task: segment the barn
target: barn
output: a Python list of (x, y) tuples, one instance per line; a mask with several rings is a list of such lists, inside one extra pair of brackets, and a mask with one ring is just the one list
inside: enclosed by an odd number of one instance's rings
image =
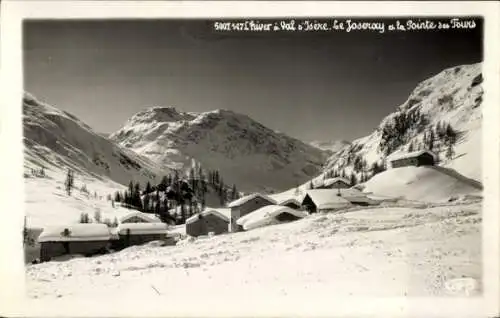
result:
[(342, 197), (337, 190), (327, 189), (317, 189), (313, 190), (308, 190), (301, 204), (304, 209), (311, 213), (326, 211), (333, 211), (337, 210), (351, 206), (351, 202), (345, 198)]
[(230, 223), (230, 232), (236, 232), (242, 230), (241, 226), (237, 225), (237, 220), (241, 217), (262, 207), (269, 205), (276, 205), (276, 201), (268, 196), (259, 193), (255, 193), (236, 200), (228, 204), (228, 209), (229, 207), (231, 212)]
[(230, 214), (230, 209), (208, 209), (200, 213), (196, 214), (186, 220), (186, 234), (194, 237), (206, 235), (212, 233), (216, 235), (229, 232)]
[(167, 232), (167, 224), (163, 223), (122, 223), (117, 227), (112, 246), (115, 249), (120, 249), (135, 245), (141, 245), (148, 242), (160, 240), (165, 241), (174, 245), (175, 241), (172, 237), (168, 237)]
[(136, 211), (123, 216), (119, 219), (119, 223), (160, 223), (161, 221), (159, 218), (152, 214), (149, 214)]
[(323, 185), (318, 188), (322, 189), (326, 189), (349, 188), (350, 186), (350, 181), (344, 178), (336, 177), (334, 178), (330, 178), (326, 179), (323, 181)]
[(55, 257), (66, 255), (79, 255), (90, 256), (105, 253), (108, 249), (110, 245), (110, 233), (107, 225), (103, 224), (73, 224), (65, 226), (57, 226), (44, 228), (38, 239), (40, 246), (40, 259), (42, 262), (51, 260)]
[(436, 155), (432, 151), (428, 150), (422, 150), (418, 151), (400, 154), (395, 154), (388, 157), (387, 159), (390, 163), (391, 167), (394, 168), (409, 166), (424, 166), (435, 165), (437, 160)]

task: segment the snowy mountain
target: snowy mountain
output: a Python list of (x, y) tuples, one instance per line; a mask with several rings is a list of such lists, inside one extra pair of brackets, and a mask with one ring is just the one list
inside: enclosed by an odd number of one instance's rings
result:
[(158, 180), (166, 172), (153, 162), (115, 144), (94, 131), (87, 125), (74, 116), (38, 100), (29, 93), (25, 93), (23, 99), (23, 115), (25, 166), (29, 168), (38, 169), (42, 167), (52, 170), (66, 170), (70, 168), (78, 174), (103, 181), (110, 180), (126, 186), (130, 180), (142, 182)]
[(313, 141), (309, 144), (324, 151), (328, 152), (332, 155), (339, 151), (343, 148), (351, 144), (350, 143), (350, 142), (344, 140), (340, 140), (336, 141)]
[[(356, 140), (349, 146), (331, 156), (326, 163), (324, 173), (344, 173), (348, 176), (353, 173), (360, 179), (365, 172), (369, 175), (374, 162), (380, 166), (384, 164), (388, 155), (422, 149), (431, 148), (438, 156), (441, 166), (453, 169), (466, 177), (477, 181), (481, 181), (481, 142), (482, 98), (483, 90), (481, 86), (482, 80), (481, 63), (476, 64), (464, 65), (446, 69), (438, 74), (418, 84), (407, 100), (392, 113), (384, 118), (372, 134)], [(450, 125), (453, 141), (450, 146), (447, 129)]]
[(109, 137), (117, 143), (134, 151), (165, 167), (175, 169), (186, 170), (193, 166), (194, 161), (207, 170), (219, 170), (226, 184), (235, 184), (243, 191), (268, 190), (282, 190), (306, 181), (319, 173), (327, 156), (325, 152), (281, 133), (276, 132), (264, 126), (245, 115), (226, 110), (218, 110), (202, 113), (193, 113), (181, 112), (172, 107), (153, 107), (140, 112), (128, 120), (122, 128)]

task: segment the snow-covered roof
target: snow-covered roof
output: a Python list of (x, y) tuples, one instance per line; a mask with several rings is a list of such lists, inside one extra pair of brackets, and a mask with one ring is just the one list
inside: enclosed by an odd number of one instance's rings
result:
[[(203, 216), (214, 215), (228, 222), (230, 221), (230, 209), (206, 209), (208, 210), (204, 210), (201, 214)], [(186, 220), (186, 224), (195, 222), (199, 219), (200, 213), (192, 216)], [(229, 215), (228, 217), (227, 211), (229, 211)], [(225, 211), (220, 211), (223, 210)]]
[(410, 158), (414, 158), (419, 156), (425, 153), (430, 154), (435, 160), (436, 158), (436, 156), (432, 151), (428, 150), (418, 150), (420, 151), (406, 152), (407, 153), (398, 152), (394, 153), (387, 157), (387, 160), (392, 161), (397, 160)]
[(379, 202), (367, 196), (351, 196), (353, 197), (346, 196), (348, 197), (343, 197), (347, 200), (352, 203), (361, 203), (374, 204)]
[(123, 223), (118, 226), (117, 231), (118, 234), (123, 235), (127, 234), (127, 230), (130, 230), (130, 234), (134, 235), (145, 234), (166, 234), (167, 228), (168, 228), (167, 224), (163, 223)]
[(336, 178), (329, 178), (324, 180), (323, 185), (325, 186), (329, 186), (339, 181), (345, 183), (346, 185), (350, 185), (350, 181), (344, 178), (338, 177), (334, 177)]
[(295, 199), (299, 201), (301, 201), (301, 200), (304, 195), (303, 190), (298, 187), (283, 192), (269, 195), (269, 197), (276, 201), (279, 205), (280, 204), (285, 201), (291, 199)]
[[(341, 196), (338, 196), (338, 189), (317, 189), (313, 190), (308, 190), (307, 193), (312, 200), (315, 204), (318, 209), (325, 209), (333, 207), (336, 207), (340, 205), (348, 205), (351, 203), (347, 199)], [(344, 188), (339, 190), (345, 190)]]
[(296, 198), (287, 198), (289, 199), (285, 199), (278, 202), (279, 205), (285, 205), (290, 203), (294, 203), (298, 205), (299, 207), (301, 204), (301, 202)]
[(341, 196), (346, 198), (353, 197), (357, 197), (355, 198), (362, 197), (366, 197), (366, 194), (359, 190), (360, 189), (352, 188), (343, 188), (339, 189), (330, 189), (338, 193), (340, 192)]
[(162, 221), (159, 218), (152, 214), (149, 214), (136, 211), (137, 212), (132, 212), (123, 216), (119, 219), (119, 222), (122, 223), (131, 218), (136, 217), (141, 219), (149, 223), (158, 223)]
[(246, 230), (256, 227), (266, 225), (275, 220), (276, 216), (277, 216), (283, 213), (288, 213), (300, 218), (305, 218), (308, 214), (302, 211), (295, 210), (285, 206), (275, 205), (269, 205), (258, 209), (238, 219), (236, 223), (241, 226)]
[(255, 199), (256, 198), (261, 198), (268, 201), (272, 203), (276, 203), (276, 201), (270, 197), (266, 195), (259, 193), (253, 193), (253, 194), (245, 196), (241, 198), (231, 202), (228, 205), (229, 208), (240, 206), (251, 200)]
[[(38, 238), (38, 242), (48, 242), (71, 241), (93, 241), (110, 240), (110, 234), (107, 224), (96, 224), (92, 223), (90, 224), (86, 223), (84, 224), (74, 224), (63, 226), (58, 226), (46, 227), (42, 232)], [(64, 235), (66, 231), (67, 235)]]

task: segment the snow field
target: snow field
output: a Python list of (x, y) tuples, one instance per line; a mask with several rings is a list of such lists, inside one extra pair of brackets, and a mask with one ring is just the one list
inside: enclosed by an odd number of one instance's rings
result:
[(295, 222), (255, 229), (251, 231), (217, 236), (203, 239), (182, 241), (178, 246), (154, 247), (150, 245), (131, 247), (116, 253), (90, 258), (78, 258), (63, 262), (50, 262), (28, 266), (26, 272), (29, 297), (35, 299), (54, 299), (61, 302), (96, 296), (106, 302), (112, 298), (126, 299), (138, 293), (157, 299), (170, 308), (183, 303), (183, 299), (200, 300), (232, 299), (238, 294), (238, 299), (296, 297), (315, 294), (333, 297), (472, 296), (481, 294), (481, 224), (480, 203), (465, 205), (452, 205), (425, 209), (407, 208), (387, 208), (363, 210), (341, 214), (314, 215)]

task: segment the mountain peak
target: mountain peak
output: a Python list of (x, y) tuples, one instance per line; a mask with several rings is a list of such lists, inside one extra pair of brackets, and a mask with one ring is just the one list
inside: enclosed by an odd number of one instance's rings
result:
[(346, 146), (350, 144), (350, 142), (343, 140), (337, 140), (333, 141), (313, 141), (309, 144), (317, 148), (331, 153), (335, 153), (339, 151)]
[[(324, 173), (337, 172), (343, 172), (362, 178), (364, 173), (362, 165), (370, 167), (374, 164), (387, 163), (387, 156), (397, 151), (408, 152), (418, 149), (432, 149), (439, 157), (441, 166), (454, 169), (469, 178), (476, 180), (481, 180), (481, 130), (482, 113), (481, 109), (483, 90), (481, 86), (482, 80), (482, 63), (461, 65), (446, 69), (419, 83), (403, 104), (395, 108), (394, 112), (386, 116), (370, 135), (355, 140), (347, 147), (332, 155), (326, 162)], [(449, 126), (461, 136), (457, 142), (451, 146), (446, 142), (445, 137), (438, 128)]]
[(176, 122), (184, 120), (191, 120), (195, 117), (191, 114), (179, 111), (173, 106), (153, 106), (139, 112), (132, 116), (126, 124), (148, 123), (155, 122), (161, 123), (170, 122)]
[(139, 153), (168, 168), (185, 169), (191, 166), (191, 161), (196, 159), (205, 169), (219, 170), (229, 184), (235, 183), (243, 190), (248, 191), (261, 190), (265, 187), (277, 190), (298, 184), (319, 173), (326, 157), (325, 152), (286, 135), (278, 133), (247, 116), (227, 109), (218, 109), (201, 113), (188, 113), (178, 112), (174, 108), (156, 107), (137, 114), (120, 129), (111, 136), (114, 141)]

